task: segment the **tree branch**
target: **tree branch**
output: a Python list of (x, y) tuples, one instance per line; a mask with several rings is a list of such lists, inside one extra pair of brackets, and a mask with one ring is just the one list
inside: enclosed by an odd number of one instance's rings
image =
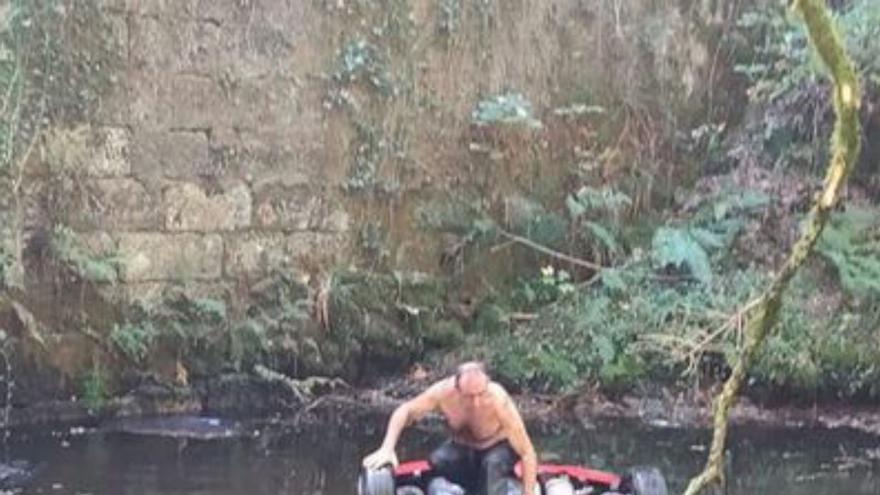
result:
[(710, 485), (724, 482), (723, 453), (726, 441), (729, 413), (734, 404), (747, 372), (765, 339), (777, 321), (783, 295), (791, 279), (812, 251), (826, 224), (832, 209), (838, 201), (840, 192), (859, 154), (861, 133), (858, 115), (860, 89), (853, 65), (846, 53), (840, 36), (834, 27), (823, 0), (794, 0), (792, 7), (799, 11), (808, 31), (810, 41), (829, 70), (833, 81), (833, 100), (836, 119), (832, 139), (832, 153), (823, 191), (812, 207), (805, 230), (794, 246), (782, 269), (762, 296), (746, 327), (745, 342), (733, 371), (716, 400), (712, 446), (703, 472), (691, 480), (684, 495), (696, 495)]
[(595, 263), (578, 258), (572, 256), (552, 249), (537, 243), (529, 239), (509, 232), (499, 227), (498, 233), (511, 241), (522, 244), (537, 251), (558, 259), (580, 266), (598, 271), (605, 269), (606, 267)]

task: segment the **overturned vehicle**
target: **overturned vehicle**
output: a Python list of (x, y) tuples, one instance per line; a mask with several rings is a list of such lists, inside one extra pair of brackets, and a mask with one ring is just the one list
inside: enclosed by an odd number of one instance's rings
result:
[[(535, 489), (544, 495), (667, 495), (666, 481), (657, 468), (650, 467), (635, 468), (624, 474), (617, 474), (575, 465), (551, 464), (541, 464), (538, 469), (538, 484)], [(518, 478), (521, 473), (520, 465), (516, 465), (515, 476), (506, 477), (486, 489), (486, 493), (475, 493), (436, 474), (428, 461), (419, 460), (403, 463), (396, 467), (362, 471), (358, 480), (358, 495), (522, 495), (521, 483)]]

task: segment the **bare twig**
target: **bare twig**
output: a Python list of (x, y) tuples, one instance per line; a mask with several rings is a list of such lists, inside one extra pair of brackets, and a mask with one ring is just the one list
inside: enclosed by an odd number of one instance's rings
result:
[(511, 321), (535, 321), (539, 316), (535, 313), (529, 313), (516, 312), (508, 314)]
[(573, 264), (579, 266), (599, 271), (608, 268), (599, 264), (584, 260), (552, 249), (537, 243), (527, 238), (511, 233), (499, 228), (498, 231), (500, 235), (514, 242), (522, 244), (530, 248), (553, 257)]

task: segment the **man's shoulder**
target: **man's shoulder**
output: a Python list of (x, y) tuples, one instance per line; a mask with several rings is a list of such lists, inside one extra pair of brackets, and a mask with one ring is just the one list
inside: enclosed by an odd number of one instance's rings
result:
[(427, 392), (432, 394), (443, 395), (447, 394), (454, 389), (454, 377), (446, 377), (435, 382), (428, 387)]
[(493, 381), (488, 384), (488, 389), (491, 395), (495, 398), (504, 401), (510, 400), (510, 396), (506, 389), (500, 384)]

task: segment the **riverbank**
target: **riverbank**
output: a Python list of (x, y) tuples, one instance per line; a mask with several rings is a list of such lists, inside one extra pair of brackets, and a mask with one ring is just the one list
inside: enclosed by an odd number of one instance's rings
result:
[[(77, 399), (48, 401), (10, 410), (8, 423), (11, 428), (42, 426), (77, 425), (102, 425), (117, 419), (170, 415), (203, 415), (257, 419), (270, 418), (273, 423), (296, 429), (328, 423), (343, 424), (368, 424), (374, 421), (379, 429), (396, 406), (428, 385), (435, 378), (426, 375), (395, 378), (370, 388), (352, 388), (338, 383), (309, 391), (294, 390), (289, 383), (268, 380), (247, 374), (229, 374), (184, 387), (157, 383), (142, 383), (125, 395), (107, 400), (98, 408)], [(610, 397), (593, 388), (566, 395), (518, 394), (513, 396), (530, 428), (539, 431), (553, 431), (565, 428), (593, 430), (604, 420), (626, 419), (661, 428), (710, 428), (712, 420), (709, 393), (660, 391), (647, 396), (628, 394)], [(849, 429), (880, 437), (880, 408), (868, 405), (837, 403), (820, 403), (807, 407), (796, 405), (760, 405), (744, 396), (730, 414), (734, 425), (771, 427)], [(443, 428), (439, 421), (427, 421), (425, 428)]]

